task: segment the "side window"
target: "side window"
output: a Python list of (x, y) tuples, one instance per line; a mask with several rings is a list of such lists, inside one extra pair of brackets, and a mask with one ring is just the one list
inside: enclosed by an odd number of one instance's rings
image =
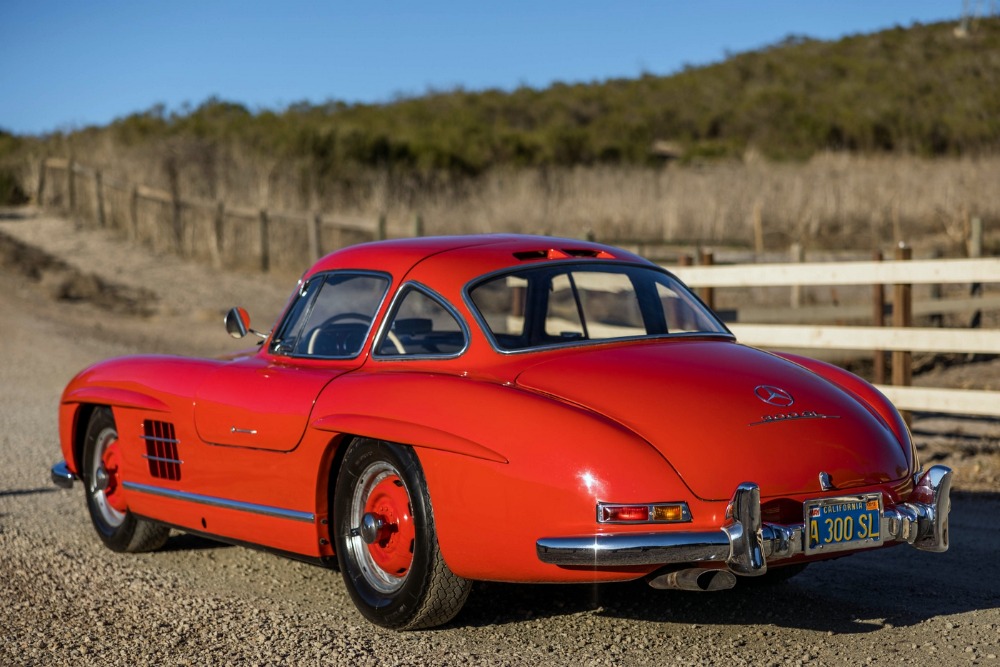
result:
[(662, 283), (657, 283), (657, 291), (667, 322), (667, 328), (670, 333), (681, 333), (703, 331), (712, 331), (713, 323), (704, 315), (703, 310), (695, 305), (689, 294), (673, 289), (669, 286)]
[(526, 277), (512, 275), (488, 281), (477, 286), (470, 294), (472, 301), (484, 320), (488, 328), (503, 348), (514, 349), (525, 346), (527, 337), (525, 332), (526, 314), (526, 298), (528, 281)]
[(559, 274), (552, 277), (549, 292), (546, 316), (544, 322), (545, 334), (550, 337), (566, 340), (587, 338), (581, 317), (583, 311), (582, 304), (578, 299), (578, 293), (568, 274)]
[(276, 353), (297, 356), (332, 358), (350, 358), (359, 354), (371, 328), (374, 316), (390, 284), (387, 278), (379, 275), (350, 273), (332, 273), (314, 278), (301, 288), (300, 295), (280, 329), (280, 338), (276, 338), (271, 350)]
[(461, 353), (466, 346), (467, 340), (465, 332), (455, 314), (435, 296), (416, 286), (407, 286), (389, 316), (388, 325), (382, 333), (375, 352), (377, 356), (403, 357), (450, 356)]
[(571, 273), (557, 274), (552, 277), (545, 323), (545, 332), (548, 341), (557, 340), (591, 339), (596, 340), (646, 335), (647, 331), (642, 316), (636, 291), (629, 277), (621, 273), (577, 271)]

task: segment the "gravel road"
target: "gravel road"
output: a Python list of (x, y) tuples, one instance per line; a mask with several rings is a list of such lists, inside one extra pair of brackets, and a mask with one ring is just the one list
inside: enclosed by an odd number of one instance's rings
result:
[[(531, 586), (488, 583), (476, 585), (464, 610), (450, 626), (429, 632), (397, 633), (370, 626), (354, 610), (337, 573), (260, 552), (175, 533), (161, 552), (139, 555), (116, 554), (104, 548), (91, 530), (80, 485), (67, 492), (51, 486), (48, 469), (59, 457), (55, 412), (62, 387), (78, 369), (96, 360), (133, 352), (224, 353), (238, 346), (222, 331), (221, 312), (236, 301), (249, 305), (264, 329), (281, 307), (295, 279), (226, 274), (148, 254), (95, 233), (74, 232), (69, 222), (41, 218), (0, 220), (0, 333), (5, 361), (0, 366), (0, 665), (539, 665), (716, 665), (1000, 664), (1000, 576), (992, 569), (1000, 552), (1000, 493), (990, 484), (965, 487), (959, 477), (952, 510), (952, 550), (939, 556), (902, 547), (815, 565), (788, 584), (771, 589), (743, 589), (707, 594), (656, 591), (640, 583), (591, 586)], [(118, 306), (96, 298), (112, 285), (120, 289)], [(35, 247), (45, 247), (48, 260), (26, 259)], [(983, 435), (984, 452), (996, 442)]]

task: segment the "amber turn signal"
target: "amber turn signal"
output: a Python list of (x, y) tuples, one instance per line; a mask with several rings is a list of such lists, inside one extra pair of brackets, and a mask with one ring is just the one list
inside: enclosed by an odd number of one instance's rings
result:
[(597, 518), (599, 523), (644, 523), (685, 522), (691, 520), (691, 515), (686, 503), (681, 502), (677, 503), (625, 504), (597, 503)]

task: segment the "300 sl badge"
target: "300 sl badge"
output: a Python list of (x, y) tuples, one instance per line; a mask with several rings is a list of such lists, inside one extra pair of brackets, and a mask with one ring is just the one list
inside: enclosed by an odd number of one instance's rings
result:
[(839, 419), (839, 415), (828, 415), (812, 411), (804, 411), (800, 412), (779, 413), (768, 415), (763, 415), (760, 421), (750, 423), (749, 426), (788, 421), (811, 419)]

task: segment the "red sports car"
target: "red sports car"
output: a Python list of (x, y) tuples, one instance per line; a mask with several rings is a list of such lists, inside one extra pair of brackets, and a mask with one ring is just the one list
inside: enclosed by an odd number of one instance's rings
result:
[(346, 248), (326, 256), (305, 273), (272, 332), (251, 331), (247, 312), (235, 307), (225, 319), (230, 335), (261, 337), (256, 348), (218, 360), (139, 355), (102, 362), (76, 375), (61, 397), (59, 428), (64, 461), (52, 467), (52, 479), (62, 487), (82, 479), (92, 523), (106, 545), (116, 551), (148, 551), (162, 545), (172, 529), (253, 545), (338, 568), (359, 611), (376, 624), (400, 630), (436, 626), (457, 616), (475, 580), (515, 582), (605, 582), (646, 578), (653, 587), (720, 591), (748, 578), (782, 580), (818, 560), (903, 543), (931, 552), (947, 550), (951, 470), (939, 465), (921, 471), (906, 425), (889, 401), (860, 378), (824, 362), (745, 347), (673, 274), (624, 250), (576, 240), (516, 235), (486, 235), (379, 242)]

